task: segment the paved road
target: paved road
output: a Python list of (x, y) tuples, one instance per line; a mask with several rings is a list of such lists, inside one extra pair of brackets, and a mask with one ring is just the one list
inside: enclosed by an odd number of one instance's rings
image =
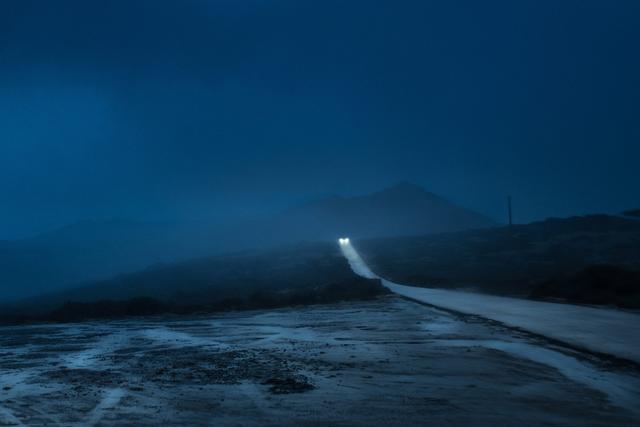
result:
[[(477, 315), (556, 340), (572, 346), (594, 352), (606, 354), (640, 363), (640, 315), (618, 310), (542, 302), (457, 291), (406, 286), (381, 278), (384, 285), (397, 294), (428, 304), (462, 313)], [(339, 244), (354, 271), (359, 275), (370, 278), (378, 277), (366, 264), (350, 242)]]

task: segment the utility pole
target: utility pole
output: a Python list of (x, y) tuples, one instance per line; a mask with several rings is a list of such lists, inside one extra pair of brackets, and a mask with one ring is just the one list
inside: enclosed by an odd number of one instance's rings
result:
[(510, 195), (507, 197), (508, 207), (508, 214), (509, 226), (512, 226), (513, 224), (512, 211), (512, 198)]

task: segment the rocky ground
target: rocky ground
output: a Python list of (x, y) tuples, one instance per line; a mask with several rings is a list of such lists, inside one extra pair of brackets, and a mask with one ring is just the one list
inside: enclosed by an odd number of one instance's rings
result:
[(176, 317), (0, 328), (0, 425), (441, 425), (632, 425), (640, 422), (640, 374), (634, 367), (622, 366), (569, 350), (473, 317), (460, 317), (391, 296), (374, 301), (266, 311), (242, 312), (202, 317)]

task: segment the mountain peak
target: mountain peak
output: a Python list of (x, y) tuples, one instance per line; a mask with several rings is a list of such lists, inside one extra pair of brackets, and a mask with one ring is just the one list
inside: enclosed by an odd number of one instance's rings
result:
[(426, 190), (420, 186), (414, 183), (407, 181), (401, 181), (387, 188), (390, 190), (407, 190), (420, 191), (425, 192)]
[(406, 201), (422, 199), (427, 199), (433, 201), (440, 201), (444, 202), (444, 199), (416, 184), (409, 182), (403, 181), (392, 186), (381, 190), (365, 197), (377, 197), (396, 200), (397, 199)]
[(432, 195), (434, 194), (429, 192), (422, 187), (416, 184), (406, 181), (402, 181), (380, 191), (380, 193), (388, 193), (419, 194), (427, 194)]
[(456, 205), (437, 195), (426, 190), (418, 185), (408, 182), (400, 182), (392, 186), (373, 193), (352, 197), (341, 197), (327, 198), (286, 211), (279, 217), (280, 227), (269, 227), (280, 235), (293, 234), (299, 239), (314, 240), (323, 240), (345, 235), (356, 237), (375, 237), (426, 234), (494, 226), (494, 222), (485, 216)]

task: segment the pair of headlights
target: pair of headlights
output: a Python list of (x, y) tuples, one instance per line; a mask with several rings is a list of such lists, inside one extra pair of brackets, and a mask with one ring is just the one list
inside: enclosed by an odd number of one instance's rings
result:
[(348, 245), (350, 243), (349, 238), (340, 238), (339, 241), (340, 245)]

